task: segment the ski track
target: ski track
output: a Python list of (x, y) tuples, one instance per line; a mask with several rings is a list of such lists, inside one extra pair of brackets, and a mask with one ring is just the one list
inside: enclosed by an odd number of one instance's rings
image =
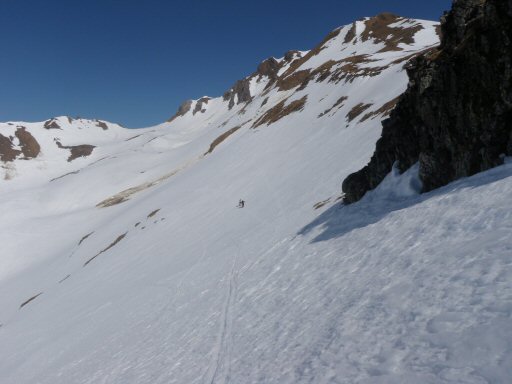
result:
[[(205, 373), (206, 378), (202, 380), (205, 384), (213, 384), (217, 383), (222, 384), (229, 383), (230, 379), (233, 339), (233, 320), (234, 304), (236, 300), (236, 296), (238, 284), (238, 279), (240, 271), (249, 270), (252, 266), (256, 264), (273, 250), (288, 239), (283, 239), (274, 245), (260, 256), (254, 260), (244, 268), (236, 268), (239, 262), (240, 252), (240, 247), (237, 243), (237, 248), (229, 274), (228, 283), (228, 291), (223, 309), (221, 313), (220, 326), (216, 346), (213, 348), (214, 356), (211, 361), (210, 365)], [(277, 207), (279, 211), (278, 219), (281, 223), (283, 220), (284, 208), (277, 195), (272, 188), (268, 180), (267, 172), (263, 169), (264, 174), (262, 178), (270, 194), (274, 197), (273, 201), (277, 202)], [(264, 218), (254, 215), (249, 207), (245, 206), (243, 212), (260, 224), (265, 224)], [(273, 227), (272, 237), (277, 233), (277, 232), (277, 222)]]
[(237, 250), (234, 256), (228, 279), (228, 290), (223, 308), (221, 312), (220, 325), (220, 329), (218, 335), (216, 344), (212, 350), (214, 355), (206, 372), (206, 377), (203, 381), (205, 384), (228, 383), (230, 375), (232, 354), (233, 335), (232, 331), (233, 325), (233, 319), (234, 303), (236, 300), (236, 296), (238, 280), (238, 272), (237, 267), (240, 249), (237, 244)]

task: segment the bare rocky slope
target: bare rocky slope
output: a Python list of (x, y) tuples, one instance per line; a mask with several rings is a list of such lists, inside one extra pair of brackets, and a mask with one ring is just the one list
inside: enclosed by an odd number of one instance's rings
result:
[(512, 155), (512, 2), (500, 0), (456, 0), (453, 5), (453, 9), (443, 17), (441, 46), (437, 50), (412, 61), (408, 68), (409, 86), (388, 119), (383, 122), (382, 137), (377, 143), (375, 152), (369, 164), (344, 180), (342, 188), (345, 193), (345, 201), (349, 203), (359, 200), (366, 192), (375, 188), (391, 170), (394, 164), (403, 172), (419, 161), (419, 174), (423, 184), (423, 191), (430, 191), (461, 177), (468, 176), (502, 164), (506, 155)]

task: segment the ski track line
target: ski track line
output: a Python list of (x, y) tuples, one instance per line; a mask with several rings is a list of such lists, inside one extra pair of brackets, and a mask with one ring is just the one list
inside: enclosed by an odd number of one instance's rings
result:
[(221, 315), (220, 324), (220, 328), (215, 347), (213, 348), (214, 356), (205, 374), (207, 380), (203, 380), (205, 384), (213, 384), (217, 382), (223, 384), (229, 382), (231, 367), (232, 349), (233, 339), (232, 335), (233, 317), (233, 309), (237, 294), (238, 276), (237, 267), (240, 249), (237, 244), (237, 251), (233, 259), (233, 263), (229, 274), (228, 285), (228, 291)]

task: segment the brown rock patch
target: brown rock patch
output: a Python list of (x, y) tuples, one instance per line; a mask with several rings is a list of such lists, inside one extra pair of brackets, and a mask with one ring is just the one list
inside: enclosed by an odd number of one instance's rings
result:
[(122, 240), (124, 239), (128, 232), (125, 233), (117, 237), (111, 244), (94, 256), (88, 260), (84, 263), (83, 267), (87, 266), (88, 264), (96, 258), (103, 253), (107, 252), (110, 249), (116, 245)]
[(353, 40), (356, 36), (356, 23), (354, 22), (351, 27), (351, 28), (347, 33), (344, 40), (344, 43), (347, 44)]
[(299, 59), (294, 61), (282, 76), (284, 78), (296, 71), (300, 66), (311, 58), (315, 56), (321, 52), (321, 50), (325, 49), (325, 44), (330, 40), (336, 37), (340, 34), (341, 29), (337, 29), (332, 31), (324, 38), (320, 44), (319, 44), (305, 55)]
[(302, 84), (308, 80), (311, 74), (311, 70), (302, 70), (293, 73), (286, 77), (282, 76), (277, 81), (277, 85), (280, 91), (287, 91), (292, 89)]
[(361, 36), (363, 42), (373, 38), (377, 42), (381, 42), (385, 43), (385, 47), (379, 52), (396, 51), (400, 51), (403, 50), (397, 46), (400, 44), (414, 44), (414, 35), (424, 28), (419, 24), (413, 26), (403, 27), (392, 27), (389, 25), (402, 21), (406, 21), (408, 20), (390, 13), (383, 13), (365, 21), (365, 29)]
[(170, 118), (167, 122), (171, 122), (177, 118), (178, 117), (183, 116), (188, 112), (191, 110), (192, 105), (193, 101), (192, 100), (188, 100), (184, 102), (179, 106), (178, 110), (175, 115)]
[(129, 198), (123, 195), (115, 195), (103, 201), (98, 204), (97, 205), (98, 208), (104, 208), (112, 206), (123, 203), (124, 202), (129, 200)]
[(62, 129), (58, 123), (57, 123), (56, 119), (49, 119), (51, 120), (47, 120), (44, 124), (44, 128), (47, 129)]
[(348, 112), (347, 117), (349, 122), (353, 121), (353, 120), (359, 116), (369, 108), (373, 105), (372, 104), (368, 104), (360, 103), (359, 104), (355, 106)]
[(4, 162), (10, 162), (16, 159), (16, 157), (22, 152), (19, 150), (17, 150), (13, 148), (13, 144), (11, 139), (0, 134), (0, 160)]
[(229, 91), (226, 92), (223, 96), (223, 101), (229, 101), (228, 108), (231, 110), (235, 105), (235, 98), (237, 105), (243, 103), (250, 103), (252, 100), (252, 96), (250, 93), (250, 82), (253, 77), (257, 76), (257, 74), (254, 74), (249, 77), (242, 80), (238, 80)]
[(18, 139), (20, 143), (21, 150), (23, 154), (25, 159), (35, 158), (39, 155), (40, 151), (40, 146), (36, 139), (27, 131), (25, 127), (20, 127), (16, 130), (15, 134)]
[(230, 129), (219, 136), (210, 144), (208, 151), (203, 155), (207, 155), (213, 152), (214, 149), (225, 140), (241, 128), (241, 126), (237, 126)]
[(68, 163), (80, 157), (86, 157), (90, 155), (95, 147), (96, 146), (85, 144), (83, 145), (74, 146), (68, 149), (72, 150), (71, 151), (71, 154), (68, 159)]
[(199, 112), (203, 113), (207, 111), (202, 107), (207, 104), (209, 104), (208, 103), (210, 99), (209, 97), (204, 97), (198, 100), (193, 111), (193, 115), (194, 115)]
[(395, 106), (399, 100), (400, 96), (397, 97), (389, 101), (375, 111), (371, 112), (368, 113), (361, 118), (360, 122), (363, 122), (376, 116), (385, 116), (389, 115), (391, 111)]
[(108, 126), (105, 122), (98, 120), (96, 120), (96, 125), (104, 130), (108, 130)]
[(84, 241), (91, 236), (94, 232), (94, 231), (82, 237), (78, 244), (79, 247), (82, 243)]
[(288, 99), (282, 101), (270, 109), (257, 120), (252, 126), (252, 129), (264, 124), (269, 125), (276, 122), (286, 116), (292, 113), (302, 110), (307, 100), (307, 96), (305, 96), (300, 99), (296, 100), (285, 106), (285, 104)]
[(80, 157), (86, 157), (90, 155), (93, 151), (95, 147), (94, 145), (85, 144), (74, 146), (64, 146), (58, 141), (56, 141), (56, 144), (59, 148), (64, 149), (69, 149), (70, 151), (70, 155), (66, 161), (70, 162)]
[(40, 293), (32, 297), (25, 301), (20, 305), (19, 309), (21, 309), (28, 304), (34, 300), (38, 297), (44, 293), (42, 292), (40, 292)]
[(337, 100), (333, 106), (326, 110), (322, 113), (317, 116), (320, 117), (321, 117), (327, 114), (333, 110), (334, 108), (339, 109), (343, 107), (343, 103), (349, 98), (346, 96), (342, 96)]
[(379, 75), (385, 69), (389, 68), (389, 66), (375, 67), (371, 67), (359, 66), (362, 64), (367, 64), (372, 62), (376, 60), (371, 59), (369, 55), (355, 55), (357, 56), (348, 57), (336, 63), (340, 65), (340, 66), (334, 70), (332, 75), (329, 81), (337, 83), (343, 80), (347, 81), (352, 82), (355, 78), (360, 77), (370, 76), (371, 77)]
[(147, 215), (147, 218), (150, 218), (156, 215), (160, 210), (161, 209), (157, 209), (153, 211)]

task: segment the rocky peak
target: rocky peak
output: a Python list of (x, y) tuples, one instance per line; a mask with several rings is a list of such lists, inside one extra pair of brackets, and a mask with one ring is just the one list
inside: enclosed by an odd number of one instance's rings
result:
[(193, 100), (186, 100), (179, 106), (177, 111), (174, 116), (171, 117), (168, 121), (168, 122), (172, 122), (174, 120), (178, 117), (183, 116), (188, 112), (190, 111), (193, 103)]
[(44, 126), (45, 129), (62, 129), (57, 120), (57, 118), (52, 118), (52, 119), (45, 121)]
[(302, 53), (299, 51), (295, 50), (291, 50), (287, 52), (286, 52), (284, 56), (284, 61), (288, 63), (296, 59), (296, 58), (300, 58), (302, 57)]
[(225, 93), (223, 97), (224, 101), (229, 101), (228, 108), (232, 109), (235, 104), (240, 104), (246, 102), (251, 102), (252, 98), (250, 91), (250, 78), (245, 78), (245, 79), (237, 81), (230, 90)]
[(204, 96), (196, 102), (196, 104), (194, 108), (193, 115), (194, 115), (199, 112), (204, 113), (206, 109), (202, 108), (209, 103), (208, 102), (212, 99), (210, 97)]
[(266, 76), (272, 79), (276, 77), (278, 72), (281, 67), (281, 63), (276, 60), (276, 59), (272, 57), (265, 60), (261, 63), (258, 65), (256, 73), (263, 76)]
[[(432, 32), (435, 23), (403, 18), (389, 13), (385, 13), (371, 18), (366, 18), (347, 26), (334, 29), (318, 44), (310, 51), (287, 51), (281, 59), (271, 57), (261, 62), (252, 74), (235, 82), (231, 88), (223, 94), (222, 100), (227, 110), (237, 109), (240, 115), (244, 115), (250, 103), (255, 99), (262, 98), (258, 105), (267, 108), (277, 107), (282, 98), (276, 103), (272, 103), (272, 92), (297, 92), (305, 90), (310, 83), (330, 83), (334, 84), (352, 82), (361, 77), (375, 77), (391, 66), (402, 64), (419, 53), (418, 47), (425, 49), (438, 43), (438, 39)], [(190, 112), (194, 115), (203, 110), (204, 100), (185, 102), (171, 121)], [(429, 29), (426, 34), (426, 40), (416, 42), (414, 34), (423, 29)], [(396, 51), (383, 59), (373, 59), (373, 55), (387, 51)]]
[(398, 46), (401, 44), (414, 44), (414, 35), (424, 28), (420, 23), (413, 20), (404, 18), (390, 13), (383, 13), (365, 20), (364, 22), (365, 28), (361, 35), (361, 40), (366, 41), (372, 39), (376, 42), (385, 44), (385, 47), (380, 52), (384, 52), (392, 50), (403, 50)]

